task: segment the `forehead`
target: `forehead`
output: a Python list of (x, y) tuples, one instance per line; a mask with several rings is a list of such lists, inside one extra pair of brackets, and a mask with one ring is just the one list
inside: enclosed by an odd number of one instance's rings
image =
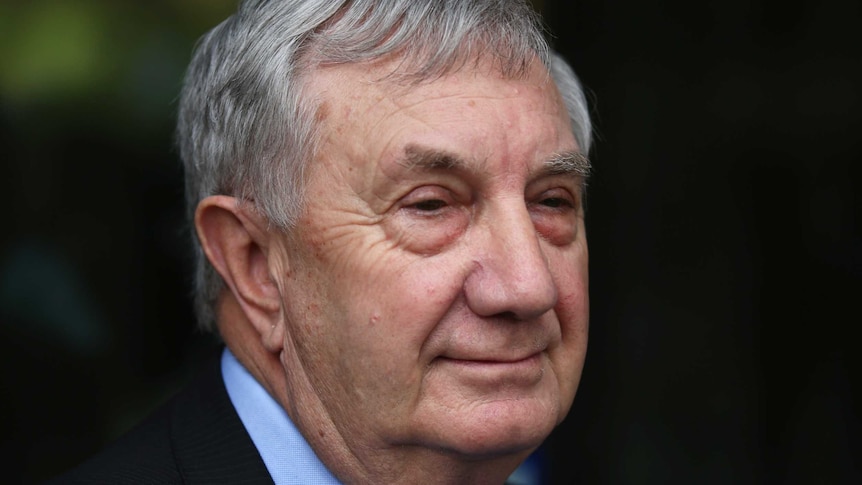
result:
[(460, 155), (463, 159), (478, 161), (507, 156), (529, 161), (538, 158), (545, 160), (557, 152), (576, 152), (577, 147), (563, 102), (543, 63), (536, 58), (522, 76), (508, 77), (489, 62), (468, 63), (457, 71), (420, 82), (406, 82), (391, 75), (398, 70), (398, 61), (341, 65), (317, 69), (308, 85), (319, 106), (318, 118), (324, 139), (320, 154), (350, 149), (352, 162), (367, 161), (384, 162), (391, 158), (404, 159), (406, 148), (418, 145)]
[(400, 61), (396, 58), (375, 61), (319, 67), (313, 71), (307, 84), (312, 95), (317, 98), (324, 118), (328, 118), (330, 105), (349, 103), (355, 105), (378, 104), (385, 101), (390, 101), (403, 106), (418, 101), (450, 97), (467, 97), (475, 95), (504, 98), (544, 97), (549, 103), (562, 105), (562, 101), (544, 64), (536, 57), (522, 73), (512, 76), (505, 75), (491, 60), (475, 60), (449, 72), (419, 80), (416, 76), (406, 76), (399, 73)]

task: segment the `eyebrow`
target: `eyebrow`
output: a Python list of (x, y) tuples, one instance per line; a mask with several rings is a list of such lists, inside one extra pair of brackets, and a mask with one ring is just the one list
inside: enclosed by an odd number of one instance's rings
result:
[(589, 178), (592, 170), (592, 165), (589, 159), (581, 153), (576, 151), (568, 151), (556, 154), (544, 163), (543, 171), (549, 175), (573, 175), (581, 177), (585, 179)]
[[(431, 171), (438, 170), (455, 170), (470, 171), (475, 170), (475, 165), (470, 164), (465, 160), (457, 155), (446, 151), (428, 148), (413, 144), (405, 146), (403, 158), (397, 162), (408, 171), (417, 170)], [(539, 173), (545, 175), (564, 175), (577, 176), (587, 180), (591, 172), (592, 165), (588, 158), (580, 152), (574, 151), (566, 151), (555, 154), (542, 164)]]
[(469, 164), (459, 156), (449, 152), (433, 149), (426, 148), (418, 145), (410, 144), (405, 147), (404, 156), (398, 163), (408, 170), (424, 170), (428, 171), (439, 170), (468, 170)]

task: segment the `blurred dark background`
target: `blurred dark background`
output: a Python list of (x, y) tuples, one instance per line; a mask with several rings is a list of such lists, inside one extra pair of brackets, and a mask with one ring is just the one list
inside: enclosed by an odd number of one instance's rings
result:
[[(534, 2), (544, 13), (556, 48), (568, 58), (589, 90), (598, 137), (592, 156), (596, 170), (590, 187), (588, 221), (591, 256), (591, 338), (586, 370), (571, 414), (547, 443), (554, 483), (614, 484), (715, 483), (768, 484), (861, 483), (859, 353), (854, 350), (862, 276), (862, 228), (856, 190), (862, 177), (859, 137), (862, 130), (862, 4), (855, 0), (789, 1), (541, 1)], [(118, 435), (179, 387), (217, 343), (195, 330), (189, 301), (190, 259), (182, 206), (182, 175), (172, 141), (177, 92), (195, 39), (235, 9), (235, 0), (31, 0), (0, 0), (0, 126), (4, 219), (0, 233), (0, 336), (2, 343), (1, 452), (5, 483), (33, 483), (70, 467)]]

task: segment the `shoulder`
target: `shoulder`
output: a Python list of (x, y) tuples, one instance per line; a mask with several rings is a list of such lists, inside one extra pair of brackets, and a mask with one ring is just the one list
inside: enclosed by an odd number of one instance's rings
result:
[(182, 483), (182, 478), (173, 457), (170, 432), (171, 407), (169, 403), (161, 408), (139, 424), (131, 431), (85, 462), (69, 472), (48, 482), (50, 484), (81, 483), (107, 483), (126, 484), (147, 482), (170, 483)]
[(66, 474), (47, 483), (104, 483), (119, 484), (144, 483), (273, 483), (258, 453), (235, 411), (225, 390), (218, 359), (212, 359), (189, 385), (131, 431), (98, 454)]

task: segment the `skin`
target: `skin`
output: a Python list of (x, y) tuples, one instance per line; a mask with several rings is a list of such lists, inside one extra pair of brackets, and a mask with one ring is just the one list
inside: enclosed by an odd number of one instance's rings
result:
[(286, 410), (323, 461), (342, 480), (349, 483), (502, 483), (515, 467), (540, 444), (569, 411), (578, 384), (586, 351), (588, 318), (587, 246), (582, 207), (582, 179), (576, 174), (548, 170), (545, 164), (559, 154), (578, 151), (562, 101), (542, 64), (534, 61), (524, 79), (505, 79), (490, 65), (481, 63), (414, 87), (379, 80), (398, 63), (380, 63), (321, 68), (310, 78), (311, 94), (319, 100), (323, 142), (308, 175), (307, 203), (299, 223), (289, 234), (273, 231), (253, 209), (226, 196), (208, 198), (199, 205), (196, 221), (205, 250), (231, 290), (221, 299), (219, 327), (229, 347)]

